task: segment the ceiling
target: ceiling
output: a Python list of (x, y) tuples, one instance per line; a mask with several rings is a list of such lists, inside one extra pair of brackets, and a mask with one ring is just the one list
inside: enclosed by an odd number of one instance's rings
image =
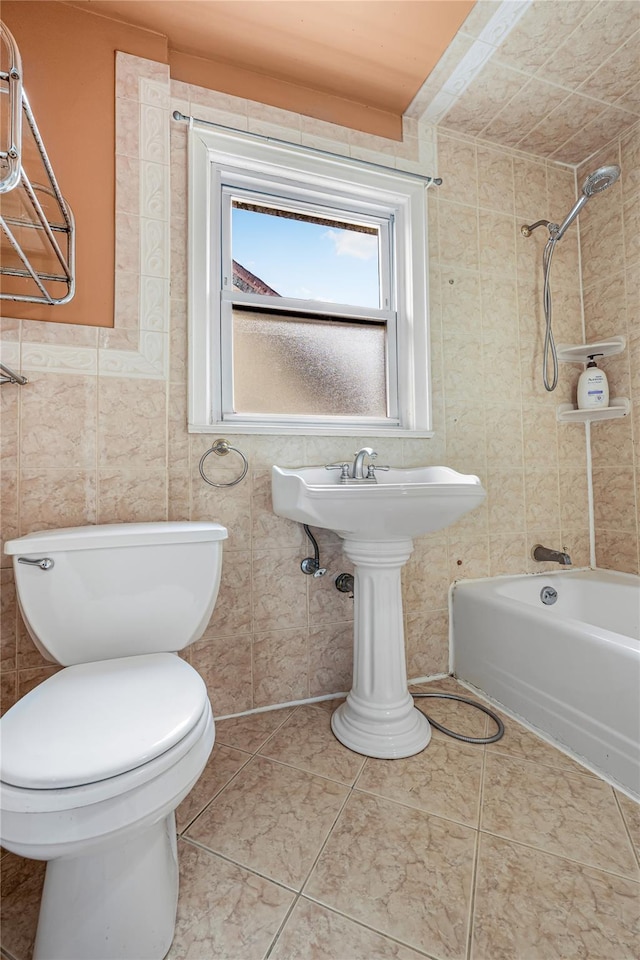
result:
[(520, 0), (502, 3), (478, 2), (406, 113), (458, 132), (576, 166), (640, 119), (640, 3), (621, 0)]
[[(580, 163), (640, 119), (640, 2), (633, 0), (465, 0), (173, 0), (73, 0), (70, 5), (158, 32), (167, 38), (172, 76), (231, 93), (392, 137), (401, 137), (400, 119), (403, 115), (574, 166)], [(215, 72), (181, 75), (185, 56), (197, 64), (216, 64)], [(356, 103), (365, 110), (365, 118), (340, 119), (339, 104)], [(333, 98), (328, 108), (317, 97)]]
[(269, 77), (353, 101), (401, 116), (463, 22), (475, 0), (287, 0), (136, 0), (78, 0), (73, 6), (158, 32), (168, 37), (169, 50), (246, 69), (262, 77)]

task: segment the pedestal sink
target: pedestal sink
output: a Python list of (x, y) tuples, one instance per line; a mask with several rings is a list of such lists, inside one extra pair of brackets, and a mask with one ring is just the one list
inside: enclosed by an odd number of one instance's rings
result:
[(432, 734), (425, 716), (415, 708), (407, 686), (401, 590), (401, 569), (413, 552), (412, 538), (447, 526), (482, 503), (486, 494), (477, 476), (461, 474), (447, 467), (391, 468), (370, 480), (344, 482), (323, 466), (288, 469), (274, 466), (271, 473), (274, 513), (292, 520), (332, 530), (342, 538), (344, 554), (354, 563), (355, 603), (353, 685), (345, 703), (332, 714), (332, 731), (343, 744), (355, 752), (377, 758), (401, 758), (420, 752), (428, 743)]

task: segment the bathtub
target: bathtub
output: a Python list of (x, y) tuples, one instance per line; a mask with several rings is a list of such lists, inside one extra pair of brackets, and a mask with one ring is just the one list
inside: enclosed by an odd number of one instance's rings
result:
[[(599, 569), (460, 582), (452, 588), (452, 669), (458, 677), (486, 694), (614, 784), (640, 799), (640, 577)], [(540, 593), (547, 586), (557, 591), (557, 602), (545, 606)]]

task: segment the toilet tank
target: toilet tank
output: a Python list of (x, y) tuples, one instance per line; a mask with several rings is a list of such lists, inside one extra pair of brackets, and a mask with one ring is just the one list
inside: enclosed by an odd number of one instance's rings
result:
[[(159, 522), (96, 525), (38, 532), (5, 543), (5, 553), (12, 556), (19, 604), (25, 623), (37, 647), (47, 659), (66, 665), (151, 653), (178, 651), (197, 640), (206, 628), (218, 594), (222, 561), (222, 542), (227, 536), (227, 529), (213, 522)], [(43, 567), (23, 560), (54, 561)]]

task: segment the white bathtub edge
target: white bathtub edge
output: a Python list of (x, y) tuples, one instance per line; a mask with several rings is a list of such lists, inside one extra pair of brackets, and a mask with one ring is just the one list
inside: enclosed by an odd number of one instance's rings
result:
[[(545, 742), (556, 749), (635, 802), (640, 804), (640, 794), (636, 795), (625, 786), (621, 784), (590, 763), (585, 759), (560, 742), (555, 740), (543, 731), (510, 709), (506, 707), (499, 701), (489, 696), (483, 691), (464, 680), (453, 675), (456, 682), (479, 698), (494, 706), (511, 719), (515, 721)], [(526, 758), (515, 758), (522, 759), (526, 762), (540, 762), (526, 760)]]

